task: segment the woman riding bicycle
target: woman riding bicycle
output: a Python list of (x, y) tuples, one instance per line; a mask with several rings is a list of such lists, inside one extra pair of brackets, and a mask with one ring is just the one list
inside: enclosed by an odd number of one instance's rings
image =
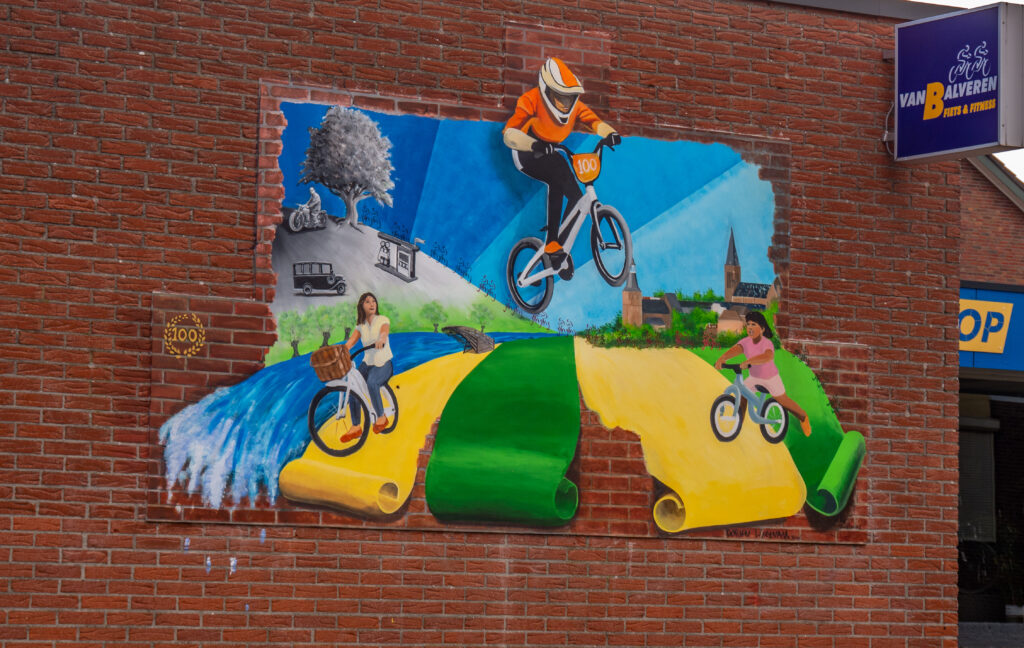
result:
[(575, 175), (566, 158), (556, 153), (553, 144), (560, 143), (572, 133), (577, 122), (581, 122), (613, 146), (618, 145), (621, 139), (617, 132), (602, 120), (578, 98), (583, 94), (582, 84), (559, 58), (548, 58), (539, 71), (539, 87), (529, 90), (517, 100), (515, 111), (503, 130), (503, 141), (511, 150), (516, 168), (528, 176), (545, 183), (548, 189), (545, 251), (548, 255), (554, 268), (559, 268), (567, 255), (558, 239), (559, 225), (563, 216), (563, 199), (568, 199), (564, 209), (566, 214), (583, 195), (577, 183)]
[[(763, 314), (757, 311), (749, 311), (745, 317), (748, 335), (724, 353), (715, 363), (715, 368), (720, 371), (725, 361), (741, 354), (745, 355), (747, 359), (745, 363), (741, 363), (741, 367), (749, 368), (749, 377), (743, 382), (750, 390), (756, 390), (758, 386), (763, 386), (774, 399), (786, 409), (793, 413), (800, 421), (802, 432), (809, 437), (811, 433), (811, 427), (808, 415), (798, 404), (785, 394), (785, 389), (778, 370), (774, 362), (774, 347), (771, 341), (773, 333)], [(745, 400), (741, 405), (740, 416), (742, 417), (746, 404)]]
[[(383, 403), (381, 397), (381, 388), (393, 375), (392, 354), (388, 339), (390, 324), (389, 319), (378, 312), (378, 303), (373, 293), (367, 292), (360, 296), (357, 306), (357, 324), (349, 339), (344, 345), (349, 352), (360, 339), (365, 350), (362, 362), (357, 369), (367, 383), (371, 404), (377, 417), (373, 427), (375, 433), (380, 433), (389, 426), (388, 418), (383, 413)], [(352, 427), (339, 439), (344, 443), (359, 438), (362, 433), (360, 408), (355, 398), (348, 403), (352, 419)]]

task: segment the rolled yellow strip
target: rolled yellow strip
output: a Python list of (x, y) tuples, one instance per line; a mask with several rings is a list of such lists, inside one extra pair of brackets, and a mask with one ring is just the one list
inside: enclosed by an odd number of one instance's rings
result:
[(658, 527), (667, 532), (784, 518), (799, 512), (806, 498), (806, 487), (785, 445), (767, 443), (756, 426), (746, 418), (738, 435), (730, 442), (718, 442), (710, 427), (710, 411), (713, 401), (730, 383), (709, 364), (685, 349), (663, 349), (597, 348), (577, 337), (575, 346), (578, 380), (587, 406), (598, 413), (604, 425), (633, 431), (640, 436), (647, 471), (673, 491), (657, 500), (651, 512)]
[(379, 435), (372, 432), (362, 448), (350, 456), (338, 458), (326, 455), (313, 443), (309, 443), (303, 456), (286, 464), (279, 476), (280, 491), (288, 499), (378, 517), (396, 512), (402, 507), (410, 495), (416, 476), (418, 456), (433, 423), (440, 414), (455, 388), (487, 354), (456, 353), (433, 360), (396, 376), (389, 380), (399, 405), (398, 425), (389, 435)]

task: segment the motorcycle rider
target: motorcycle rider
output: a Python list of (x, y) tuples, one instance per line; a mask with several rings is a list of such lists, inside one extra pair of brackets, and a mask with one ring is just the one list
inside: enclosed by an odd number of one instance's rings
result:
[(315, 217), (321, 209), (321, 198), (312, 186), (309, 189), (310, 193), (310, 197), (305, 206), (307, 207), (308, 213), (311, 217)]
[[(548, 191), (545, 250), (555, 268), (564, 279), (572, 275), (571, 261), (558, 238), (558, 232), (561, 221), (582, 196), (576, 177), (567, 159), (556, 152), (554, 145), (566, 139), (579, 121), (605, 140), (606, 145), (615, 146), (621, 142), (620, 135), (580, 100), (583, 90), (582, 84), (563, 61), (551, 56), (540, 68), (538, 86), (526, 92), (517, 101), (514, 113), (503, 129), (503, 141), (511, 150), (516, 168), (528, 176), (545, 183)], [(563, 210), (563, 199), (567, 199)]]

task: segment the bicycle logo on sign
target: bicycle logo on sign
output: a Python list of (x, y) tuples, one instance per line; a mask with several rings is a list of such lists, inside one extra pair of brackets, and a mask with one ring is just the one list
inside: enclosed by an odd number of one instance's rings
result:
[(989, 77), (991, 66), (988, 56), (987, 41), (983, 42), (972, 50), (969, 43), (957, 52), (957, 63), (950, 68), (948, 74), (949, 83), (956, 83), (959, 79), (971, 80), (975, 77)]

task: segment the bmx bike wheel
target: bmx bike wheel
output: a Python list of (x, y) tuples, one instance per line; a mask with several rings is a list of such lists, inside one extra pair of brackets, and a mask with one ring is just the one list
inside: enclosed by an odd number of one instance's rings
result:
[(632, 247), (630, 231), (624, 219), (614, 207), (603, 205), (597, 209), (591, 231), (591, 243), (593, 258), (599, 274), (611, 286), (620, 286), (624, 284), (632, 263)]
[[(344, 386), (325, 386), (315, 395), (310, 404), (307, 417), (308, 428), (312, 439), (319, 449), (330, 456), (343, 457), (350, 455), (359, 450), (367, 440), (371, 424), (367, 406), (356, 393), (349, 393), (349, 405), (339, 419), (338, 404), (340, 394), (348, 389)], [(359, 412), (361, 433), (357, 438), (345, 441), (341, 440), (353, 425), (351, 411), (353, 404)]]
[(543, 249), (543, 243), (540, 239), (533, 237), (529, 237), (519, 240), (509, 254), (506, 269), (506, 277), (508, 288), (513, 300), (519, 308), (528, 313), (538, 313), (544, 310), (550, 302), (553, 294), (553, 276), (548, 276), (533, 285), (520, 287), (517, 282), (517, 278), (524, 270), (528, 270), (528, 274), (535, 272), (539, 266), (546, 270), (551, 268), (550, 260), (546, 254), (540, 256), (539, 261), (531, 266), (530, 262), (539, 250)]
[(710, 417), (712, 430), (718, 440), (724, 442), (729, 442), (736, 438), (741, 428), (743, 417), (737, 409), (735, 396), (728, 394), (724, 394), (717, 397), (712, 406)]
[(759, 415), (762, 419), (765, 419), (770, 422), (760, 424), (760, 429), (762, 434), (766, 441), (773, 444), (781, 442), (785, 437), (787, 433), (789, 425), (789, 418), (788, 413), (782, 405), (773, 398), (769, 398), (762, 406)]

